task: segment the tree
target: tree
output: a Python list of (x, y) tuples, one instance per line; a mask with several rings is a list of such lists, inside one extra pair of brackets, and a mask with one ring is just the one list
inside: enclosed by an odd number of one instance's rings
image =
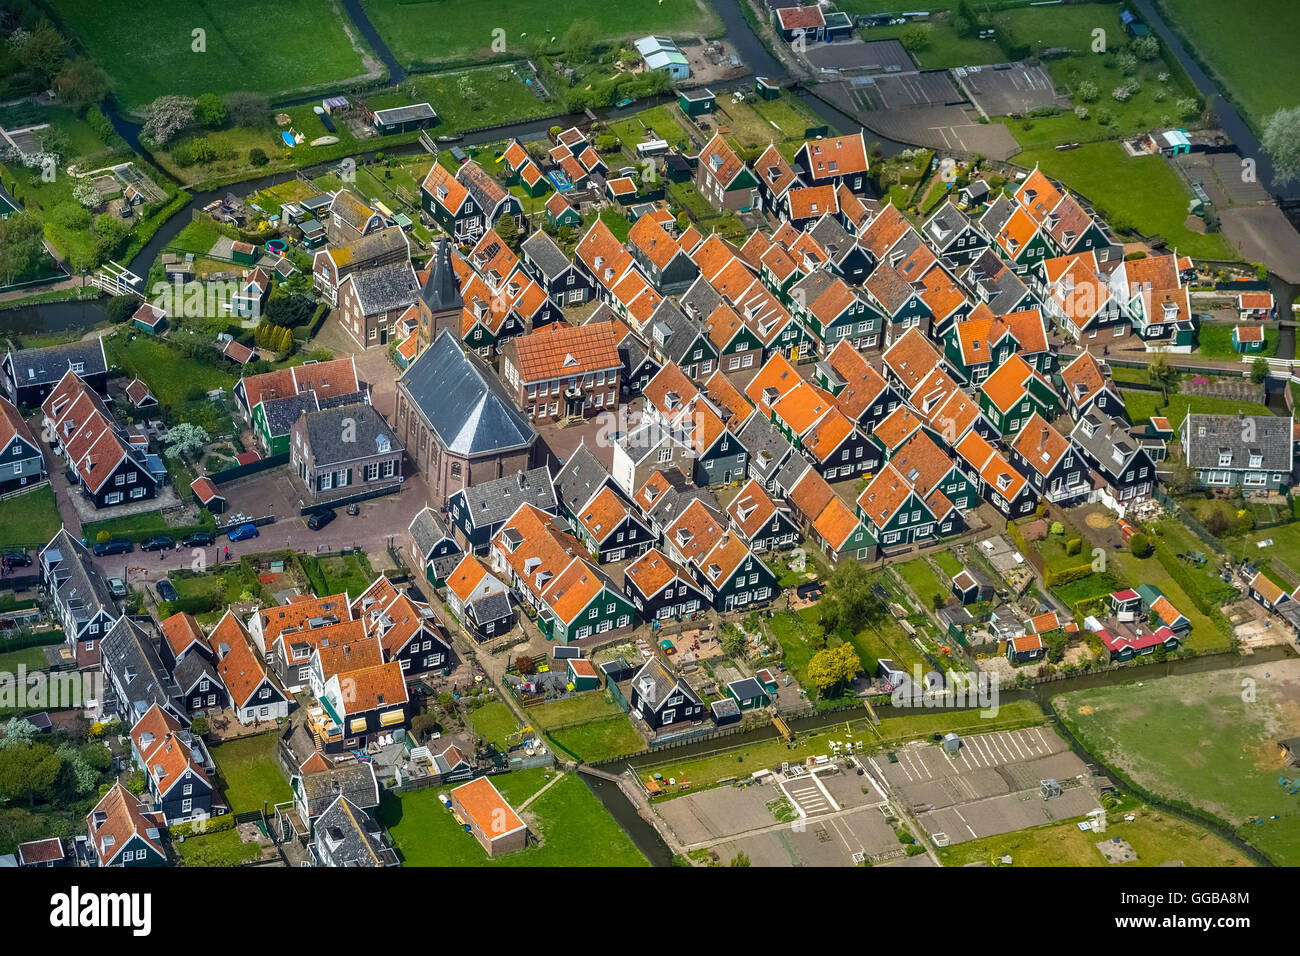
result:
[(66, 57), (66, 44), (62, 36), (49, 20), (44, 20), (27, 35), (17, 50), (17, 59), (22, 66), (39, 74), (47, 81), (51, 80), (60, 72)]
[(11, 747), (26, 746), (34, 739), (38, 732), (36, 727), (24, 718), (16, 717), (11, 719), (5, 724), (3, 735), (0, 739), (0, 751)]
[(45, 744), (30, 744), (0, 749), (0, 794), (11, 800), (26, 799), (29, 805), (34, 805), (38, 798), (48, 798), (60, 774), (62, 762), (51, 747)]
[(46, 255), (41, 222), (24, 210), (12, 215), (7, 219), (0, 219), (0, 277), (8, 282), (34, 273)]
[(929, 32), (924, 26), (914, 25), (904, 30), (901, 36), (901, 42), (905, 49), (912, 53), (916, 53), (927, 47), (930, 42)]
[(576, 62), (584, 62), (591, 58), (599, 32), (597, 24), (592, 19), (580, 19), (574, 21), (569, 27), (564, 36), (562, 42), (567, 58)]
[(1285, 185), (1300, 177), (1300, 106), (1287, 109), (1279, 109), (1266, 120), (1261, 143), (1273, 161), (1274, 185)]
[(106, 306), (107, 316), (112, 323), (119, 324), (128, 321), (139, 308), (139, 302), (134, 297), (127, 295), (111, 297)]
[(1136, 532), (1130, 538), (1128, 543), (1130, 551), (1136, 558), (1144, 558), (1150, 555), (1152, 549), (1152, 545), (1147, 535), (1142, 532)]
[(1263, 357), (1259, 357), (1252, 363), (1251, 372), (1251, 381), (1256, 384), (1261, 384), (1267, 379), (1270, 368), (1268, 361)]
[(227, 121), (228, 109), (222, 98), (213, 93), (206, 93), (199, 96), (195, 102), (195, 116), (200, 124), (209, 129), (218, 129)]
[(728, 626), (723, 632), (721, 639), (720, 646), (724, 654), (733, 658), (742, 656), (745, 652), (747, 641), (743, 631), (734, 626)]
[(263, 149), (259, 147), (253, 147), (249, 152), (249, 161), (252, 166), (259, 167), (267, 165), (270, 160)]
[(209, 439), (207, 432), (200, 426), (189, 423), (181, 423), (172, 427), (163, 438), (164, 449), (169, 457), (180, 457), (192, 454), (202, 449)]
[(1151, 382), (1159, 385), (1163, 388), (1167, 388), (1177, 376), (1176, 370), (1171, 366), (1167, 357), (1163, 352), (1157, 352), (1148, 363), (1148, 377)]
[(91, 105), (99, 103), (108, 92), (111, 84), (108, 75), (96, 64), (89, 59), (78, 58), (66, 61), (54, 79), (54, 86), (63, 102), (79, 114), (86, 110)]
[(1100, 91), (1096, 83), (1090, 80), (1083, 80), (1078, 85), (1076, 89), (1076, 97), (1085, 103), (1093, 103), (1100, 97)]
[(1176, 495), (1187, 494), (1195, 485), (1193, 472), (1181, 457), (1172, 457), (1167, 460), (1168, 471), (1164, 476), (1165, 483), (1170, 492)]
[(744, 851), (739, 851), (732, 859), (729, 866), (735, 868), (744, 868), (752, 866), (750, 859)]
[(880, 619), (886, 610), (882, 602), (872, 591), (872, 579), (866, 568), (855, 561), (846, 561), (837, 566), (826, 583), (824, 596), (819, 606), (824, 625), (828, 631), (844, 631), (855, 632), (872, 622)]
[(270, 107), (268, 98), (260, 93), (239, 91), (228, 94), (225, 99), (228, 121), (235, 126), (256, 128), (268, 124), (270, 117)]
[(1134, 38), (1129, 44), (1129, 48), (1136, 57), (1145, 61), (1150, 61), (1156, 59), (1160, 53), (1159, 41), (1154, 35), (1148, 34), (1147, 35)]
[(536, 663), (531, 656), (525, 654), (517, 656), (515, 660), (516, 670), (522, 675), (530, 675), (536, 672)]
[(505, 245), (513, 251), (518, 248), (519, 238), (519, 230), (514, 217), (508, 214), (503, 214), (496, 223), (496, 232)]
[(189, 97), (174, 95), (163, 95), (154, 100), (146, 110), (146, 120), (142, 128), (142, 135), (161, 146), (165, 145), (181, 132), (193, 126), (196, 120), (195, 107), (195, 100)]
[(206, 718), (201, 715), (194, 718), (191, 722), (191, 733), (198, 737), (202, 737), (208, 733), (210, 728)]
[(130, 227), (117, 216), (110, 213), (105, 213), (96, 218), (93, 229), (95, 236), (94, 248), (97, 262), (103, 262), (118, 256), (127, 243), (130, 233)]
[(846, 643), (833, 648), (826, 648), (816, 653), (809, 662), (807, 673), (809, 679), (823, 695), (831, 689), (852, 679), (862, 667), (859, 655), (852, 645)]
[(78, 183), (73, 189), (73, 198), (82, 206), (87, 209), (92, 209), (100, 205), (103, 200), (101, 195), (93, 181), (88, 179)]

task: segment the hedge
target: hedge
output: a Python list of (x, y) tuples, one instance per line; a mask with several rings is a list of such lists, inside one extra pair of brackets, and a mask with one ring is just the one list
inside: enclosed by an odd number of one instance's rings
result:
[(1049, 569), (1044, 573), (1044, 582), (1047, 587), (1063, 586), (1085, 578), (1094, 573), (1094, 569), (1091, 564), (1068, 568), (1057, 571)]
[(180, 837), (187, 838), (229, 831), (236, 827), (237, 823), (234, 813), (228, 813), (215, 817), (211, 817), (204, 821), (198, 821), (182, 823), (171, 826), (169, 832), (173, 838)]

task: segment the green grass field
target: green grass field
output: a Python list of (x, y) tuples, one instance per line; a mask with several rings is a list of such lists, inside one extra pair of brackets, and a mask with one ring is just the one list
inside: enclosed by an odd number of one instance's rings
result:
[(935, 572), (924, 558), (917, 558), (902, 564), (894, 565), (893, 568), (908, 585), (922, 603), (923, 607), (928, 609), (933, 607), (935, 598), (946, 599), (951, 596), (951, 588), (939, 579)]
[(594, 763), (641, 751), (646, 748), (645, 742), (625, 713), (547, 733), (548, 738), (585, 763)]
[(1168, 22), (1185, 36), (1202, 60), (1207, 60), (1230, 94), (1245, 110), (1247, 120), (1258, 128), (1274, 110), (1296, 106), (1300, 87), (1300, 65), (1295, 58), (1291, 32), (1276, 27), (1291, 20), (1296, 8), (1289, 0), (1263, 0), (1243, 6), (1227, 0), (1157, 0)]
[(1283, 766), (1276, 741), (1293, 733), (1300, 711), (1296, 685), (1300, 662), (1289, 661), (1246, 668), (1164, 678), (1074, 692), (1052, 702), (1063, 721), (1095, 757), (1155, 795), (1203, 810), (1237, 828), (1237, 833), (1282, 866), (1300, 863), (1300, 799), (1277, 784), (1279, 776), (1296, 777), (1296, 769)]
[(146, 382), (159, 403), (177, 410), (195, 395), (219, 388), (232, 389), (238, 376), (231, 370), (216, 364), (215, 351), (213, 363), (206, 363), (190, 357), (171, 347), (165, 340), (140, 333), (133, 340), (128, 332), (105, 337), (104, 343), (109, 366), (117, 366)]
[[(972, 840), (936, 850), (945, 866), (975, 864), (997, 865), (1002, 855), (1010, 855), (1015, 867), (1111, 867), (1117, 865), (1132, 868), (1157, 866), (1176, 860), (1187, 866), (1239, 867), (1253, 865), (1252, 861), (1234, 846), (1211, 832), (1167, 813), (1143, 806), (1124, 807), (1108, 812), (1108, 826), (1103, 839), (1123, 838), (1137, 853), (1137, 860), (1124, 864), (1110, 864), (1097, 848), (1098, 835), (1080, 830), (1077, 825), (1084, 817), (982, 839)], [(1137, 818), (1129, 823), (1122, 818), (1127, 811)]]
[(1176, 393), (1171, 395), (1168, 402), (1163, 402), (1162, 393), (1142, 390), (1121, 390), (1129, 417), (1136, 425), (1155, 415), (1167, 417), (1176, 429), (1181, 425), (1189, 411), (1201, 414), (1234, 414), (1239, 411), (1248, 415), (1272, 415), (1271, 410), (1260, 403), (1221, 398)]
[[(1202, 324), (1198, 331), (1198, 346), (1195, 353), (1210, 358), (1238, 359), (1240, 355), (1232, 345), (1232, 326)], [(1263, 356), (1274, 356), (1277, 350), (1278, 340), (1278, 329), (1274, 327), (1265, 328), (1265, 345), (1263, 351), (1257, 354)]]
[(1221, 235), (1196, 233), (1186, 227), (1187, 209), (1191, 194), (1165, 160), (1160, 156), (1128, 157), (1116, 142), (1087, 143), (1078, 149), (1062, 152), (1051, 150), (1026, 150), (1014, 158), (1017, 163), (1029, 167), (1039, 165), (1046, 174), (1086, 197), (1112, 222), (1125, 220), (1144, 235), (1160, 235), (1181, 254), (1216, 259), (1232, 259), (1236, 256)]
[(451, 0), (361, 0), (364, 11), (400, 63), (406, 66), (458, 62), (504, 55), (493, 47), (494, 31), (499, 29), (508, 53), (530, 53), (530, 40), (545, 39), (548, 29), (557, 39), (545, 48), (559, 52), (566, 32), (574, 21), (587, 20), (594, 22), (597, 36), (603, 40), (640, 37), (650, 33), (665, 33), (675, 36), (718, 32), (721, 24), (708, 7), (689, 0), (626, 0), (618, 4), (583, 2), (560, 6), (545, 0), (481, 0), (470, 8)]
[(543, 730), (623, 714), (619, 705), (607, 697), (603, 691), (591, 691), (562, 700), (538, 705), (530, 708), (526, 711), (527, 718), (535, 728)]
[(238, 813), (261, 810), (264, 803), (269, 807), (292, 798), (292, 792), (272, 753), (278, 737), (277, 733), (267, 733), (226, 742), (213, 747), (212, 754), (231, 812)]
[(189, 837), (182, 843), (175, 843), (176, 851), (185, 867), (232, 867), (261, 858), (261, 848), (255, 843), (244, 843), (236, 830), (232, 829), (219, 832)]
[(513, 713), (507, 705), (500, 701), (493, 701), (483, 705), (472, 712), (469, 718), (469, 724), (475, 733), (502, 751), (506, 748), (506, 739), (518, 731), (519, 725)]
[[(368, 73), (365, 57), (374, 58), (362, 45), (356, 30), (339, 7), (321, 0), (283, 0), (273, 4), (236, 0), (149, 8), (147, 14), (129, 0), (53, 0), (52, 6), (62, 22), (82, 41), (90, 55), (111, 74), (116, 97), (129, 112), (137, 113), (162, 94), (198, 95), (251, 89), (274, 97), (344, 86)], [(194, 52), (196, 28), (205, 31), (205, 52)]]
[[(475, 838), (464, 831), (438, 800), (439, 789), (429, 788), (396, 796), (385, 790), (382, 796), (378, 819), (388, 830), (406, 866), (500, 866), (504, 867), (645, 866), (648, 862), (581, 779), (568, 773), (520, 814), (542, 844), (490, 859)], [(555, 777), (552, 770), (527, 770), (494, 777), (493, 782), (517, 812), (521, 804)]]
[(47, 485), (26, 493), (0, 502), (0, 542), (9, 547), (20, 547), (34, 549), (48, 543), (62, 525), (53, 490)]

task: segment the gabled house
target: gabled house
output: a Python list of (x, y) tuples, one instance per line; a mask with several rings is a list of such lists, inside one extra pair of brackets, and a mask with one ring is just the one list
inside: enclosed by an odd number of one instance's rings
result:
[[(811, 186), (828, 185), (836, 186), (843, 185), (856, 195), (865, 193), (868, 187), (869, 165), (868, 155), (863, 134), (860, 130), (857, 134), (808, 140), (796, 152), (792, 164), (802, 180)], [(821, 11), (816, 6), (801, 9), (799, 16), (808, 16), (815, 10), (815, 17), (821, 17)]]
[(230, 702), (240, 723), (246, 725), (283, 718), (288, 715), (288, 695), (262, 657), (255, 649), (248, 631), (235, 615), (228, 610), (208, 636), (208, 643), (214, 656), (217, 673), (230, 695)]
[(986, 210), (978, 222), (980, 229), (1000, 255), (1011, 264), (1014, 271), (1022, 274), (1035, 264), (1051, 256), (1053, 248), (1040, 226), (1024, 208), (1006, 196), (999, 196)]
[(664, 549), (668, 556), (687, 568), (716, 611), (729, 611), (770, 601), (778, 590), (776, 576), (753, 552), (740, 536), (730, 530), (725, 517), (698, 499), (689, 503), (664, 530)]
[(388, 226), (346, 244), (318, 250), (314, 254), (312, 267), (313, 291), (332, 306), (337, 304), (338, 289), (347, 276), (357, 271), (410, 262), (411, 248), (406, 234), (399, 226)]
[(781, 550), (794, 546), (799, 540), (799, 528), (786, 510), (774, 502), (758, 479), (751, 478), (740, 490), (727, 507), (726, 511), (733, 528), (753, 550), (760, 553), (775, 550)]
[(104, 681), (104, 699), (100, 702), (103, 713), (112, 714), (133, 726), (151, 707), (158, 706), (184, 725), (189, 720), (178, 704), (179, 690), (165, 667), (149, 634), (131, 618), (120, 617), (100, 639), (100, 666)]
[(664, 621), (695, 613), (711, 603), (705, 593), (692, 579), (688, 571), (656, 548), (651, 548), (645, 552), (626, 569), (624, 575), (624, 592), (635, 607), (639, 616), (648, 621)]
[(507, 585), (494, 575), (483, 561), (475, 555), (464, 555), (447, 577), (447, 606), (479, 641), (486, 641), (509, 633), (514, 627), (516, 617)]
[(1189, 289), (1183, 284), (1175, 252), (1123, 261), (1119, 267), (1125, 291), (1124, 312), (1131, 323), (1134, 332), (1146, 342), (1148, 348), (1177, 353), (1190, 353), (1195, 345), (1197, 321), (1190, 308)]
[(961, 470), (972, 483), (977, 485), (982, 496), (1006, 517), (1021, 517), (1033, 511), (1037, 504), (1038, 498), (1028, 480), (1011, 466), (1003, 455), (976, 432), (970, 432), (955, 448)]
[(938, 517), (934, 509), (893, 465), (887, 463), (856, 499), (857, 514), (882, 549), (891, 549), (897, 546), (929, 541), (938, 537)]
[(520, 245), (521, 263), (555, 305), (563, 307), (572, 307), (590, 300), (595, 294), (595, 287), (590, 277), (579, 270), (574, 264), (545, 232), (537, 230)]
[(345, 796), (339, 795), (317, 820), (316, 839), (309, 846), (309, 852), (317, 865), (327, 867), (395, 867), (401, 865), (396, 850), (389, 846), (387, 838), (378, 821), (355, 805)]
[(674, 675), (658, 657), (651, 657), (633, 677), (628, 697), (630, 712), (640, 719), (653, 731), (659, 731), (677, 724), (700, 721), (709, 717), (709, 710), (698, 695), (683, 678)]
[(210, 774), (212, 763), (200, 740), (193, 737), (172, 715), (155, 704), (132, 726), (129, 734), (133, 760), (143, 769), (154, 809), (161, 812), (168, 825), (206, 819), (215, 812), (223, 812), (224, 808), (213, 807), (214, 788)]
[(802, 185), (802, 181), (791, 165), (785, 159), (774, 144), (770, 144), (755, 162), (754, 167), (763, 209), (773, 215), (777, 215), (788, 190)]
[(951, 199), (941, 205), (922, 226), (920, 231), (936, 254), (959, 266), (969, 265), (990, 245), (989, 240), (959, 208)]
[(1067, 364), (1060, 372), (1062, 401), (1065, 409), (1075, 421), (1094, 409), (1103, 416), (1128, 420), (1126, 405), (1118, 389), (1113, 384), (1108, 366), (1085, 350)]
[(600, 564), (615, 563), (640, 555), (653, 544), (655, 536), (647, 525), (634, 511), (632, 507), (612, 485), (605, 485), (575, 512), (574, 532)]
[(1015, 436), (1025, 421), (1033, 414), (1039, 414), (1050, 420), (1056, 416), (1058, 398), (1050, 383), (1017, 354), (1011, 354), (979, 387), (979, 404), (981, 411), (999, 434), (1009, 437)]
[(556, 323), (510, 340), (501, 353), (501, 376), (514, 399), (516, 407), (524, 409), (530, 420), (540, 422), (592, 417), (605, 409), (616, 409), (619, 401), (622, 362), (618, 352), (614, 323), (578, 325)]
[(98, 866), (163, 866), (168, 862), (166, 845), (163, 834), (167, 826), (162, 812), (146, 810), (142, 801), (119, 783), (115, 783), (86, 816), (87, 835)]
[(405, 678), (413, 678), (450, 667), (454, 657), (450, 638), (429, 604), (414, 599), (409, 592), (398, 591), (388, 578), (381, 575), (350, 605), (350, 617), (361, 621), (366, 635), (378, 641), (383, 661), (398, 663)]
[(831, 394), (838, 408), (866, 434), (870, 434), (876, 425), (903, 403), (905, 397), (864, 359), (857, 349), (846, 340), (841, 340), (817, 366), (812, 379), (813, 383)]
[(370, 387), (359, 379), (353, 356), (319, 362), (311, 362), (241, 378), (236, 384), (234, 392), (242, 414), (252, 427), (267, 454), (272, 455), (287, 454), (290, 449), (290, 437), (293, 425), (304, 411), (368, 401)]
[(757, 178), (746, 163), (739, 158), (719, 133), (715, 133), (713, 137), (699, 152), (695, 183), (701, 194), (716, 207), (734, 211), (746, 211), (761, 207), (761, 201)]
[(1107, 482), (1110, 496), (1120, 508), (1127, 503), (1150, 494), (1155, 485), (1156, 467), (1147, 448), (1131, 435), (1123, 421), (1107, 417), (1095, 409), (1081, 416), (1070, 435), (1071, 441), (1082, 453), (1091, 466), (1097, 470)]
[(551, 515), (560, 513), (554, 486), (547, 467), (539, 467), (466, 487), (453, 494), (448, 502), (448, 516), (460, 542), (467, 551), (482, 555), (488, 552), (494, 538), (502, 526), (521, 505), (526, 503)]
[(5, 495), (45, 480), (46, 474), (43, 456), (34, 436), (15, 405), (0, 397), (0, 495)]
[(662, 295), (678, 294), (686, 290), (699, 274), (697, 265), (655, 218), (647, 215), (639, 217), (629, 231), (626, 245), (652, 286)]
[(411, 538), (411, 553), (418, 566), (424, 569), (425, 580), (435, 588), (443, 586), (448, 573), (458, 565), (464, 554), (463, 548), (454, 536), (454, 531), (439, 513), (427, 506), (418, 511), (408, 527), (408, 532)]
[(492, 565), (495, 570), (508, 574), (511, 582), (537, 611), (538, 627), (549, 637), (565, 644), (596, 635), (616, 636), (630, 630), (635, 620), (634, 608), (599, 567), (586, 557), (582, 545), (551, 516), (531, 505), (523, 504), (504, 524), (492, 542)]
[(471, 160), (462, 164), (455, 174), (436, 161), (421, 183), (421, 206), (435, 221), (442, 230), (459, 242), (474, 242), (503, 216), (522, 217), (522, 207), (518, 200), (493, 179), (477, 162)]
[[(937, 533), (941, 536), (965, 530), (965, 522), (960, 513), (978, 506), (979, 486), (965, 475), (944, 449), (924, 430), (917, 430), (891, 454), (890, 463), (931, 507), (939, 524)], [(959, 512), (956, 519), (948, 519), (937, 513), (943, 506), (942, 500), (934, 496), (936, 491)]]
[(830, 487), (814, 468), (806, 468), (798, 478), (791, 480), (786, 490), (787, 499), (795, 514), (799, 516), (807, 541), (820, 550), (829, 561), (836, 563), (846, 557), (861, 560), (873, 560), (876, 554), (876, 539), (860, 518)]
[(409, 263), (403, 262), (350, 272), (340, 284), (338, 290), (338, 319), (360, 348), (388, 347), (390, 336), (395, 336), (398, 322), (418, 300), (419, 286), (415, 272)]
[(8, 350), (0, 363), (9, 397), (19, 408), (33, 408), (40, 406), (53, 389), (63, 380), (67, 372), (71, 371), (99, 396), (107, 396), (108, 365), (101, 337), (96, 337), (89, 341), (80, 341), (35, 349)]
[(1239, 488), (1245, 491), (1260, 490), (1277, 491), (1290, 485), (1295, 464), (1294, 417), (1258, 416), (1189, 413), (1180, 427), (1179, 434), (1186, 464), (1201, 486)]
[(1068, 439), (1049, 424), (1046, 418), (1035, 412), (1024, 423), (1018, 434), (1010, 444), (1009, 461), (1014, 468), (1027, 478), (1035, 493), (1048, 502), (1065, 506), (1076, 504), (1089, 497), (1093, 491), (1087, 464)]
[(102, 574), (84, 545), (66, 529), (62, 528), (37, 555), (41, 584), (51, 603), (52, 617), (61, 625), (65, 641), (70, 647), (81, 669), (93, 667), (100, 662), (100, 642), (121, 615)]

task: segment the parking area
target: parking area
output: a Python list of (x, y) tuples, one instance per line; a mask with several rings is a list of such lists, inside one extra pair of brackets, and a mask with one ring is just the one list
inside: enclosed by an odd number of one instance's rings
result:
[(916, 65), (901, 43), (897, 39), (866, 41), (855, 39), (831, 43), (813, 44), (804, 55), (814, 67), (826, 71), (881, 73), (915, 72)]
[(1249, 176), (1245, 176), (1241, 156), (1235, 152), (1210, 153), (1200, 152), (1183, 154), (1172, 158), (1172, 162), (1186, 178), (1198, 184), (1204, 189), (1212, 204), (1220, 208), (1253, 204), (1270, 201), (1270, 196), (1263, 186)]
[(852, 866), (866, 860), (880, 862), (904, 857), (905, 851), (887, 818), (884, 796), (868, 776), (846, 761), (843, 765), (834, 762), (811, 773), (800, 769), (791, 775), (776, 774), (742, 787), (723, 786), (652, 804), (661, 822), (686, 850), (705, 850), (724, 864), (743, 851), (755, 866)]
[[(1089, 785), (1091, 777), (1086, 766), (1053, 731), (1042, 728), (1020, 730), (963, 737), (959, 751), (950, 754), (931, 743), (913, 743), (895, 751), (896, 762), (876, 757), (876, 765), (891, 787), (917, 816), (928, 833), (941, 844), (957, 843), (1044, 824), (1084, 814), (1098, 806), (1097, 797)], [(1046, 799), (1042, 792), (1042, 781), (1056, 780), (1061, 790)]]
[(940, 72), (893, 74), (858, 77), (848, 83), (848, 91), (856, 106), (864, 111), (901, 110), (924, 107), (953, 105), (963, 102), (947, 71)]
[(959, 85), (982, 112), (990, 117), (1026, 113), (1035, 109), (1050, 107), (1068, 107), (1068, 97), (1058, 96), (1049, 73), (1042, 65), (1032, 66), (1018, 62), (984, 66), (965, 67), (954, 71)]

